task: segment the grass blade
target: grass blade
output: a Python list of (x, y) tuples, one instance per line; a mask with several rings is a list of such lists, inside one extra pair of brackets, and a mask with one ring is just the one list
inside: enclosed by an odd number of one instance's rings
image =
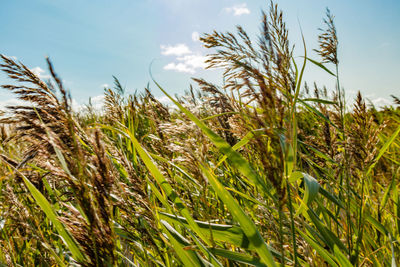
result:
[(211, 172), (204, 167), (201, 166), (203, 173), (219, 197), (229, 210), (236, 221), (238, 221), (241, 227), (245, 233), (249, 240), (255, 248), (255, 250), (258, 254), (263, 262), (269, 266), (276, 266), (271, 253), (261, 235), (256, 227), (254, 223), (245, 213), (237, 202)]

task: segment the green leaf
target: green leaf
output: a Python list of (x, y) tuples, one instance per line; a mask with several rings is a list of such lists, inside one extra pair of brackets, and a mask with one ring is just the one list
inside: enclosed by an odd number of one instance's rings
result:
[(203, 266), (202, 262), (199, 259), (196, 254), (193, 250), (187, 250), (183, 248), (191, 243), (187, 240), (176, 231), (172, 226), (168, 224), (168, 222), (161, 220), (162, 227), (163, 227), (168, 238), (171, 243), (172, 247), (175, 251), (177, 255), (184, 265), (189, 267), (196, 266)]
[(311, 203), (317, 196), (319, 191), (320, 186), (317, 180), (311, 176), (305, 173), (303, 173), (304, 180), (305, 184), (306, 191), (305, 193), (306, 195), (304, 199), (306, 201), (303, 201), (307, 204)]
[(237, 202), (231, 195), (210, 171), (204, 167), (200, 166), (204, 175), (215, 191), (218, 196), (226, 206), (232, 215), (234, 219), (238, 222), (248, 238), (250, 242), (255, 248), (255, 250), (258, 254), (263, 262), (269, 266), (276, 266), (273, 258), (271, 253), (261, 235), (256, 227), (254, 223), (245, 213)]
[(297, 231), (306, 241), (310, 246), (314, 248), (319, 255), (328, 263), (331, 265), (329, 266), (339, 267), (334, 260), (334, 256), (332, 255), (311, 238), (306, 234), (301, 231), (302, 230), (297, 229)]
[(307, 60), (319, 67), (324, 70), (331, 75), (336, 77), (336, 75), (328, 69), (321, 63), (311, 59), (307, 57), (306, 58)]
[(351, 267), (353, 266), (349, 260), (347, 258), (340, 250), (337, 246), (334, 246), (334, 253), (336, 257), (336, 259), (339, 263), (341, 267)]
[(73, 238), (61, 222), (59, 221), (57, 216), (51, 205), (36, 187), (21, 173), (16, 170), (23, 180), (28, 189), (29, 190), (39, 206), (54, 225), (57, 231), (68, 248), (71, 252), (76, 261), (83, 262), (85, 258), (81, 251), (77, 242)]
[[(257, 131), (261, 131), (259, 130), (254, 130), (256, 131), (251, 131), (246, 134), (243, 138), (232, 147), (233, 150), (236, 151), (240, 148), (244, 146), (254, 137), (257, 132)], [(225, 155), (224, 155), (220, 161), (218, 163), (215, 168), (216, 168), (222, 164), (227, 158), (229, 156)]]
[(305, 173), (301, 173), (304, 179), (305, 189), (305, 191), (302, 203), (301, 205), (296, 212), (296, 216), (303, 212), (312, 201), (317, 197), (319, 190), (320, 186), (317, 180), (311, 176)]
[(382, 209), (383, 210), (386, 205), (387, 202), (389, 198), (390, 193), (394, 187), (396, 179), (396, 177), (397, 176), (393, 175), (392, 180), (390, 184), (387, 188), (383, 197), (380, 205), (380, 209)]
[(305, 98), (301, 100), (307, 102), (312, 102), (326, 104), (336, 104), (336, 102), (328, 100), (316, 98)]
[[(210, 245), (212, 243), (204, 236), (202, 234), (199, 227), (194, 220), (191, 215), (184, 203), (179, 197), (157, 167), (153, 162), (151, 157), (148, 153), (140, 144), (131, 132), (127, 131), (123, 125), (120, 126), (124, 129), (120, 129), (106, 125), (102, 125), (103, 128), (109, 129), (113, 131), (116, 131), (122, 134), (131, 141), (140, 157), (152, 175), (159, 185), (164, 191), (169, 199), (174, 203), (180, 213), (187, 219), (188, 223), (193, 231), (199, 235), (203, 241)], [(160, 194), (156, 194), (156, 195), (162, 203), (166, 201), (162, 198), (160, 200)]]
[(312, 209), (308, 209), (308, 215), (318, 231), (324, 239), (325, 243), (333, 250), (335, 245), (339, 247), (341, 249), (347, 252), (347, 249), (337, 236), (323, 224)]
[(261, 263), (259, 258), (245, 254), (218, 248), (209, 248), (210, 251), (214, 254), (230, 260), (259, 267), (266, 267), (268, 266), (262, 263)]
[(382, 156), (386, 151), (389, 147), (394, 141), (400, 132), (400, 126), (399, 126), (389, 139), (386, 142), (379, 151), (378, 155), (376, 157), (373, 162), (369, 167), (366, 173), (366, 176), (370, 175), (369, 174)]
[(289, 177), (289, 181), (290, 183), (294, 183), (298, 181), (301, 178), (303, 178), (303, 173), (299, 171), (294, 171), (296, 172), (292, 172)]
[[(235, 225), (229, 225), (210, 223), (196, 220), (196, 222), (202, 230), (204, 235), (210, 238), (212, 237), (214, 241), (228, 243), (244, 249), (253, 250), (254, 252), (255, 248), (250, 242), (243, 230), (239, 226)], [(187, 222), (185, 218), (162, 212), (159, 212), (159, 216), (164, 220), (168, 221), (170, 223), (182, 223), (187, 225)], [(268, 247), (273, 255), (280, 258), (282, 257), (280, 253), (273, 248), (267, 244)], [(288, 258), (286, 261), (290, 261)]]
[(321, 118), (328, 123), (334, 127), (339, 130), (339, 129), (336, 125), (335, 126), (331, 120), (330, 120), (324, 115), (319, 111), (301, 99), (298, 99), (299, 102), (303, 104), (304, 107)]
[(222, 138), (208, 127), (200, 120), (188, 110), (185, 108), (165, 91), (153, 78), (154, 82), (161, 91), (192, 121), (194, 122), (213, 143), (220, 151), (224, 156), (225, 154), (230, 161), (231, 165), (237, 169), (241, 174), (249, 179), (253, 184), (257, 186), (266, 193), (269, 194), (266, 184), (264, 182), (253, 169), (247, 161), (237, 152)]

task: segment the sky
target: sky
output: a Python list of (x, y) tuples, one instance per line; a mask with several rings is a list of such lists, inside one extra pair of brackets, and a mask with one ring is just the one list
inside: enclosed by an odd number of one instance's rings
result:
[[(241, 25), (255, 41), (260, 28), (261, 10), (268, 10), (269, 1), (253, 0), (242, 1), (230, 0), (79, 0), (22, 0), (14, 1), (0, 0), (0, 53), (18, 59), (45, 80), (48, 76), (44, 57), (49, 56), (77, 105), (88, 102), (89, 97), (100, 102), (104, 87), (113, 85), (113, 75), (119, 79), (129, 93), (140, 92), (149, 83), (153, 93), (161, 100), (166, 99), (152, 83), (149, 73), (150, 66), (154, 78), (171, 94), (182, 94), (192, 82), (191, 77), (203, 78), (218, 84), (222, 82), (221, 71), (205, 70), (204, 58), (210, 51), (204, 48), (198, 38), (201, 34), (217, 31), (234, 31), (236, 25)], [(320, 61), (313, 49), (318, 48), (317, 38), (327, 6), (335, 17), (339, 41), (339, 67), (341, 83), (349, 100), (359, 91), (378, 106), (391, 103), (391, 95), (400, 96), (400, 85), (398, 78), (400, 71), (400, 0), (373, 0), (281, 0), (276, 2), (283, 11), (291, 43), (295, 45), (295, 57), (300, 58), (303, 54), (300, 26), (303, 32), (310, 57)], [(308, 65), (305, 77), (308, 82), (334, 88), (334, 80), (318, 68)], [(13, 102), (13, 95), (3, 90), (0, 94), (0, 107)], [(9, 83), (9, 79), (1, 72), (0, 84)]]

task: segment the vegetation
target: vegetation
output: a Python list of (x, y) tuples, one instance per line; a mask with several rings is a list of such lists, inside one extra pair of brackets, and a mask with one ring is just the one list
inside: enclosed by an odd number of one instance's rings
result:
[[(395, 266), (400, 253), (400, 196), (399, 192), (400, 130), (400, 100), (394, 96), (394, 105), (379, 111), (366, 103), (359, 93), (352, 108), (347, 107), (339, 81), (338, 41), (332, 15), (328, 11), (317, 51), (323, 61), (310, 59), (305, 48), (298, 67), (281, 12), (276, 5), (271, 4), (270, 11), (262, 16), (261, 32), (256, 46), (240, 26), (236, 34), (215, 32), (200, 39), (211, 52), (208, 62), (209, 68), (223, 68), (225, 84), (222, 88), (201, 79), (194, 79), (200, 90), (191, 89), (184, 97), (174, 99), (155, 81), (156, 86), (170, 98), (176, 108), (170, 108), (157, 101), (148, 88), (141, 94), (127, 95), (116, 78), (114, 89), (105, 89), (105, 108), (99, 113), (89, 105), (84, 112), (77, 113), (72, 110), (70, 96), (48, 60), (51, 79), (43, 81), (22, 64), (2, 55), (1, 68), (15, 83), (2, 86), (30, 105), (8, 107), (1, 119), (0, 154), (0, 266), (15, 266), (301, 266)], [(314, 85), (313, 91), (302, 79), (307, 64), (313, 64), (330, 74), (337, 84), (331, 93)]]

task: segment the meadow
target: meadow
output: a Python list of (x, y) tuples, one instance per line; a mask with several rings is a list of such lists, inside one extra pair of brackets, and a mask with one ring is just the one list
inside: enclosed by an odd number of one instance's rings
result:
[[(339, 44), (333, 16), (328, 9), (319, 37), (318, 58), (309, 58), (310, 48), (304, 47), (303, 54), (295, 55), (282, 14), (277, 5), (271, 4), (269, 11), (262, 15), (258, 40), (252, 40), (239, 25), (236, 33), (213, 32), (202, 36), (201, 40), (210, 52), (208, 68), (222, 68), (225, 82), (221, 87), (195, 77), (186, 95), (171, 97), (160, 81), (153, 80), (154, 90), (160, 90), (174, 103), (168, 106), (158, 101), (147, 87), (142, 93), (128, 94), (116, 77), (113, 88), (105, 88), (105, 107), (99, 112), (89, 103), (82, 112), (72, 110), (71, 97), (49, 59), (48, 67), (51, 78), (44, 82), (26, 66), (6, 56), (1, 56), (0, 70), (8, 75), (10, 82), (1, 86), (29, 105), (11, 106), (3, 111), (0, 122), (0, 266), (396, 266), (400, 257), (400, 184), (400, 99), (393, 95), (393, 105), (378, 109), (367, 103), (360, 92), (350, 106), (346, 101), (345, 92), (340, 83)], [(317, 66), (336, 82), (336, 88), (305, 84), (303, 76), (310, 65)]]

